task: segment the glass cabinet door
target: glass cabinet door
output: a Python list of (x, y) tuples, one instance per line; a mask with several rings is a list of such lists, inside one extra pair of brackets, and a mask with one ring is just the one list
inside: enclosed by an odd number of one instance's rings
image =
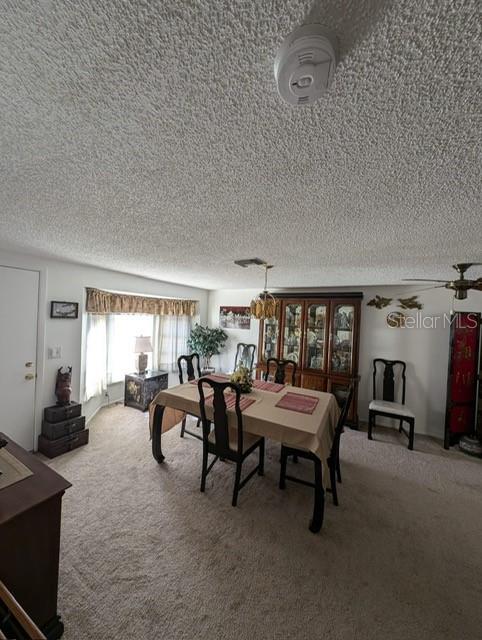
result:
[(307, 305), (306, 317), (305, 349), (304, 368), (323, 370), (325, 366), (326, 332), (326, 324), (327, 308), (326, 304), (314, 303)]
[(354, 319), (355, 309), (353, 305), (349, 304), (336, 304), (333, 309), (331, 358), (330, 367), (332, 372), (343, 374), (351, 374), (352, 369), (354, 334)]
[(273, 317), (274, 318), (264, 319), (263, 344), (262, 360), (266, 361), (270, 357), (278, 358), (278, 332), (279, 330), (277, 318)]
[(298, 363), (300, 359), (301, 336), (302, 326), (302, 304), (290, 303), (285, 305), (284, 313), (282, 351), (282, 358), (292, 360)]

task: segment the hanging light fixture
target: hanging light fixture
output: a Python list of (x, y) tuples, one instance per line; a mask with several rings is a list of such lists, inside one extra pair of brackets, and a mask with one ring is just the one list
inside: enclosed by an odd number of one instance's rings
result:
[(268, 270), (274, 266), (263, 262), (263, 266), (265, 270), (265, 280), (263, 292), (251, 301), (250, 308), (250, 312), (253, 317), (257, 319), (265, 319), (274, 317), (276, 315), (278, 307), (278, 302), (271, 293), (268, 292), (267, 286)]

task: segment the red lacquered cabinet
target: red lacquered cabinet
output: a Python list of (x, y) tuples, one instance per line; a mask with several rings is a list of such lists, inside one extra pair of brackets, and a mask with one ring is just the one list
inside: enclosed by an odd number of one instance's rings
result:
[(451, 316), (449, 359), (448, 374), (444, 445), (446, 449), (457, 442), (463, 434), (473, 433), (475, 428), (478, 385), (481, 363), (481, 341), (480, 337), (481, 329), (481, 314), (474, 312), (455, 312)]

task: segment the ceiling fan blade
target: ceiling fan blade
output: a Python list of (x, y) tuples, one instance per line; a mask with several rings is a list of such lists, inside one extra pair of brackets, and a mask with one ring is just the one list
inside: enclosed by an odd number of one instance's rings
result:
[(404, 281), (409, 282), (407, 281), (416, 282), (437, 282), (444, 283), (448, 282), (446, 280), (432, 279), (422, 279), (406, 278), (401, 280)]
[(482, 278), (480, 278), (476, 280), (471, 288), (471, 289), (479, 291), (482, 291)]
[(440, 288), (445, 288), (445, 284), (440, 284), (442, 285), (436, 285), (429, 287), (425, 287), (421, 289), (416, 289), (412, 291), (409, 292), (412, 294), (417, 294), (423, 292), (432, 290)]
[(458, 271), (460, 267), (464, 270), (467, 270), (473, 266), (482, 266), (482, 263), (476, 262), (473, 263), (458, 263), (451, 266)]

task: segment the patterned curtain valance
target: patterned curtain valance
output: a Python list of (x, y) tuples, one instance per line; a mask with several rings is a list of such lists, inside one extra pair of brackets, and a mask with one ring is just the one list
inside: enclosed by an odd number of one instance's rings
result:
[(184, 315), (193, 316), (197, 314), (197, 301), (191, 300), (154, 298), (134, 295), (120, 294), (110, 292), (91, 288), (87, 288), (86, 311), (92, 313), (107, 314), (114, 313), (162, 315), (173, 315), (180, 316)]

